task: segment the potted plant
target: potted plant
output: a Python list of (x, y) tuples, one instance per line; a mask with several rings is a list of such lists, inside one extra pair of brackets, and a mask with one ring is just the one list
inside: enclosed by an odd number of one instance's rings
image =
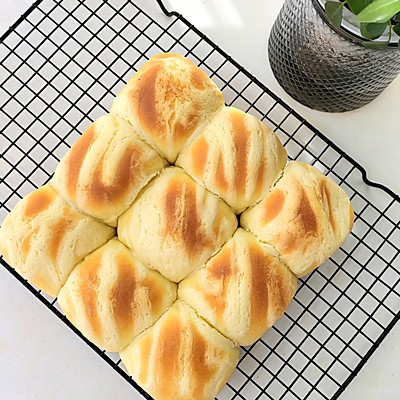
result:
[(341, 112), (356, 109), (368, 103), (378, 96), (400, 73), (400, 0), (343, 0), (339, 1), (315, 0), (286, 0), (271, 31), (268, 45), (269, 59), (272, 70), (280, 85), (294, 98), (310, 108), (330, 112)]

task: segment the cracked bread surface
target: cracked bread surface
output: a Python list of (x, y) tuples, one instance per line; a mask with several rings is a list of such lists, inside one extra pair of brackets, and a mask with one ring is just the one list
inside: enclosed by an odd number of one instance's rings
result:
[(208, 76), (198, 67), (185, 57), (175, 54), (167, 53), (154, 56), (136, 72), (113, 101), (111, 112), (127, 120), (137, 131), (145, 141), (162, 154), (171, 164), (175, 161), (180, 151), (188, 139), (207, 122), (214, 112), (225, 104), (221, 92)]

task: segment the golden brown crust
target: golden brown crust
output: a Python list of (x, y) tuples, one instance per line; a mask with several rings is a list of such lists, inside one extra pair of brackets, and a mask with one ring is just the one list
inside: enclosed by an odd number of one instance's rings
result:
[(95, 121), (84, 133), (61, 161), (52, 180), (52, 185), (57, 189), (67, 202), (72, 204), (83, 212), (102, 220), (112, 226), (116, 225), (117, 217), (125, 211), (148, 181), (160, 171), (166, 164), (155, 151), (139, 139), (128, 123), (109, 114)]
[(263, 241), (275, 247), (291, 270), (299, 277), (306, 275), (325, 261), (343, 242), (348, 235), (352, 227), (353, 213), (346, 211), (352, 208), (348, 197), (341, 188), (315, 168), (300, 162), (291, 162), (285, 169), (282, 177), (268, 195), (258, 204), (244, 213), (241, 217), (241, 225), (253, 232)]
[(202, 134), (195, 142), (192, 146), (191, 150), (191, 154), (193, 166), (193, 170), (196, 175), (202, 175), (204, 172), (208, 155), (209, 150), (209, 146), (208, 142)]
[(67, 163), (65, 176), (66, 180), (66, 190), (68, 194), (72, 201), (76, 202), (76, 194), (79, 176), (81, 171), (82, 165), (90, 147), (94, 141), (96, 137), (96, 132), (93, 122), (89, 127), (78, 140), (74, 144), (69, 152), (69, 155), (66, 157), (67, 161), (63, 161)]
[(45, 185), (31, 193), (17, 204), (5, 220), (0, 229), (0, 250), (9, 264), (13, 266), (19, 273), (40, 289), (52, 296), (56, 297), (61, 287), (65, 282), (73, 267), (89, 253), (102, 245), (116, 233), (113, 229), (79, 212), (66, 204), (50, 185)]
[(268, 246), (257, 241), (253, 235), (239, 228), (233, 237), (223, 247), (220, 252), (210, 259), (204, 267), (190, 275), (179, 284), (179, 296), (197, 310), (199, 314), (212, 324), (226, 336), (240, 345), (249, 345), (262, 336), (265, 332), (285, 311), (293, 296), (297, 286), (295, 277), (279, 260), (275, 251)]
[(132, 377), (150, 394), (158, 400), (181, 399), (212, 400), (229, 378), (233, 371), (238, 360), (238, 349), (234, 347), (233, 343), (224, 337), (199, 318), (192, 309), (181, 301), (177, 301), (152, 327), (131, 342), (120, 354), (122, 360)]
[(118, 234), (120, 238), (128, 247), (132, 248), (136, 255), (150, 266), (156, 269), (169, 279), (178, 282), (189, 273), (203, 264), (235, 231), (237, 224), (237, 220), (234, 214), (223, 201), (196, 183), (181, 168), (169, 167), (164, 170), (146, 189), (126, 212), (118, 220)]
[(55, 199), (56, 193), (49, 186), (45, 186), (40, 190), (36, 190), (31, 193), (27, 198), (23, 213), (23, 220), (29, 220), (33, 218), (44, 211), (52, 204)]
[(279, 215), (283, 207), (285, 199), (285, 194), (279, 188), (274, 188), (269, 194), (266, 198), (264, 202), (264, 207), (262, 219), (262, 224), (266, 224), (273, 220), (273, 219)]
[(130, 144), (127, 148), (118, 165), (114, 181), (110, 184), (105, 184), (102, 175), (104, 168), (104, 156), (95, 170), (91, 184), (89, 188), (88, 203), (93, 209), (102, 210), (120, 201), (122, 197), (126, 196), (128, 191), (138, 179), (137, 175), (141, 174), (143, 167), (142, 163), (143, 155), (142, 150)]
[[(169, 236), (174, 241), (182, 244), (190, 259), (194, 259), (204, 248), (212, 246), (211, 238), (207, 234), (203, 226), (201, 219), (201, 214), (198, 209), (197, 204), (196, 189), (195, 185), (189, 185), (178, 176), (171, 178), (165, 196), (165, 228), (164, 226), (165, 237)], [(218, 231), (219, 227), (214, 228)]]
[(177, 54), (170, 53), (160, 57), (153, 57), (141, 67), (117, 96), (112, 107), (112, 112), (129, 121), (140, 133), (145, 141), (149, 143), (164, 155), (170, 162), (174, 162), (179, 152), (185, 143), (199, 126), (210, 117), (219, 107), (223, 106), (222, 94), (204, 72), (187, 59)]
[(224, 192), (228, 190), (229, 186), (229, 184), (226, 176), (224, 156), (221, 150), (217, 159), (217, 168), (215, 176), (217, 188), (219, 191)]
[(78, 216), (71, 213), (70, 208), (71, 207), (65, 206), (64, 216), (58, 220), (50, 226), (50, 230), (52, 233), (51, 237), (49, 241), (49, 255), (53, 262), (56, 263), (58, 258), (58, 254), (63, 241), (65, 237), (68, 233), (78, 221)]
[(194, 323), (191, 323), (190, 328), (193, 335), (191, 366), (192, 374), (194, 382), (193, 387), (193, 398), (197, 399), (198, 398), (204, 397), (204, 389), (207, 385), (209, 381), (211, 381), (214, 375), (218, 373), (219, 366), (215, 364), (214, 365), (210, 364), (206, 358), (208, 344), (208, 340), (199, 331)]
[[(222, 287), (218, 294), (209, 294), (199, 285), (197, 290), (201, 290), (211, 310), (215, 310), (217, 321), (221, 324), (223, 324), (223, 318), (227, 303), (228, 287), (232, 277), (233, 273), (232, 269), (235, 265), (232, 266), (231, 254), (228, 248), (224, 247), (213, 260), (209, 262), (209, 272), (212, 279), (221, 282)], [(185, 283), (183, 281), (181, 287), (185, 287)], [(192, 304), (188, 299), (185, 300), (189, 303)], [(185, 296), (180, 296), (184, 299), (185, 299)]]
[(92, 341), (101, 348), (111, 351), (120, 351), (135, 337), (155, 322), (175, 300), (176, 294), (176, 286), (161, 276), (158, 272), (150, 270), (139, 261), (134, 258), (132, 254), (118, 239), (115, 238), (91, 254), (74, 269), (59, 294), (58, 300), (63, 310), (72, 323)]
[(283, 286), (282, 277), (276, 273), (274, 269), (275, 265), (273, 265), (275, 261), (273, 257), (267, 254), (257, 245), (253, 243), (249, 249), (251, 276), (252, 275), (250, 289), (251, 293), (250, 300), (250, 323), (249, 330), (250, 334), (255, 334), (266, 319), (266, 310), (268, 310), (269, 302), (268, 296), (270, 291), (276, 291), (279, 300), (275, 302), (279, 304), (275, 312), (281, 315), (291, 300), (286, 298), (286, 293), (282, 290)]
[[(155, 378), (158, 383), (156, 390), (156, 398), (163, 399), (168, 399), (173, 398), (176, 391), (176, 385), (170, 384), (179, 376), (180, 360), (179, 350), (182, 345), (183, 328), (178, 314), (172, 314), (167, 317), (164, 323), (162, 334), (157, 342), (153, 339), (152, 345), (155, 346), (155, 352), (158, 356), (155, 361)], [(149, 353), (144, 356), (149, 357)]]
[(286, 152), (274, 133), (257, 119), (233, 107), (221, 107), (201, 133), (190, 142), (182, 151), (177, 161), (177, 165), (181, 166), (192, 176), (203, 184), (209, 190), (217, 194), (228, 203), (235, 212), (239, 213), (265, 196), (272, 184), (279, 175), (287, 160)]
[(129, 254), (125, 253), (120, 253), (116, 255), (117, 278), (111, 291), (110, 294), (113, 315), (114, 315), (119, 335), (123, 338), (123, 342), (129, 340), (130, 332), (131, 328), (134, 323), (134, 314), (138, 311), (134, 308), (135, 296), (138, 284), (137, 280), (136, 273), (132, 268), (132, 260)]
[(240, 113), (235, 110), (235, 111), (231, 113), (231, 117), (233, 128), (233, 135), (234, 151), (236, 156), (235, 161), (235, 168), (236, 172), (235, 177), (235, 186), (239, 196), (243, 196), (245, 190), (248, 172), (248, 154), (247, 150), (249, 145), (250, 133), (247, 129), (245, 123), (245, 115)]
[[(97, 292), (100, 284), (100, 280), (98, 274), (101, 264), (101, 256), (99, 252), (95, 255), (93, 255), (81, 263), (79, 274), (80, 272), (79, 292), (82, 298), (84, 309), (92, 330), (94, 334), (98, 339), (102, 339), (102, 332), (99, 314), (97, 305)], [(68, 317), (69, 313), (68, 310), (65, 310)], [(62, 305), (62, 295), (60, 300)], [(70, 317), (70, 318), (73, 322), (74, 318)]]

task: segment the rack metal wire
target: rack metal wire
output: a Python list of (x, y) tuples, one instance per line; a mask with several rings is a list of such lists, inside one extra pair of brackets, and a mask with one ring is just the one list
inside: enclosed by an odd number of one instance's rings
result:
[[(239, 365), (232, 378), (219, 395), (218, 399), (337, 399), (400, 318), (400, 202), (399, 197), (388, 189), (368, 180), (364, 169), (264, 86), (182, 16), (174, 12), (168, 12), (158, 0), (165, 15), (149, 1), (113, 0), (37, 0), (0, 39), (0, 170), (0, 222), (20, 198), (48, 181), (60, 159), (91, 121), (108, 111), (112, 100), (130, 76), (150, 57), (160, 52), (173, 51), (185, 55), (207, 72), (223, 92), (226, 102), (254, 115), (273, 127), (291, 157), (314, 165), (339, 184), (350, 196), (355, 212), (355, 226), (349, 238), (330, 260), (310, 275), (300, 280), (297, 294), (283, 317), (254, 345), (242, 349)], [(145, 398), (152, 399), (130, 378), (116, 354), (103, 352), (83, 337), (66, 319), (55, 300), (43, 294), (22, 278), (1, 258), (0, 263), (80, 337)]]

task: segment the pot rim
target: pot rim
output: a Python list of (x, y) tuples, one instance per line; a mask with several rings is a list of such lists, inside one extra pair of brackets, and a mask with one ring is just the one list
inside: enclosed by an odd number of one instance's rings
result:
[[(325, 12), (325, 4), (328, 0), (311, 0), (317, 11), (328, 25), (339, 34), (347, 39), (354, 41), (359, 44), (368, 40), (361, 35), (360, 28), (360, 24), (355, 21), (355, 15), (344, 6), (342, 23), (339, 29), (331, 25)], [(390, 48), (398, 47), (399, 36), (394, 32), (392, 30), (392, 36), (391, 40), (388, 45), (389, 49)], [(385, 40), (377, 40), (379, 41), (383, 41), (388, 39), (388, 33), (387, 31), (380, 37)]]

